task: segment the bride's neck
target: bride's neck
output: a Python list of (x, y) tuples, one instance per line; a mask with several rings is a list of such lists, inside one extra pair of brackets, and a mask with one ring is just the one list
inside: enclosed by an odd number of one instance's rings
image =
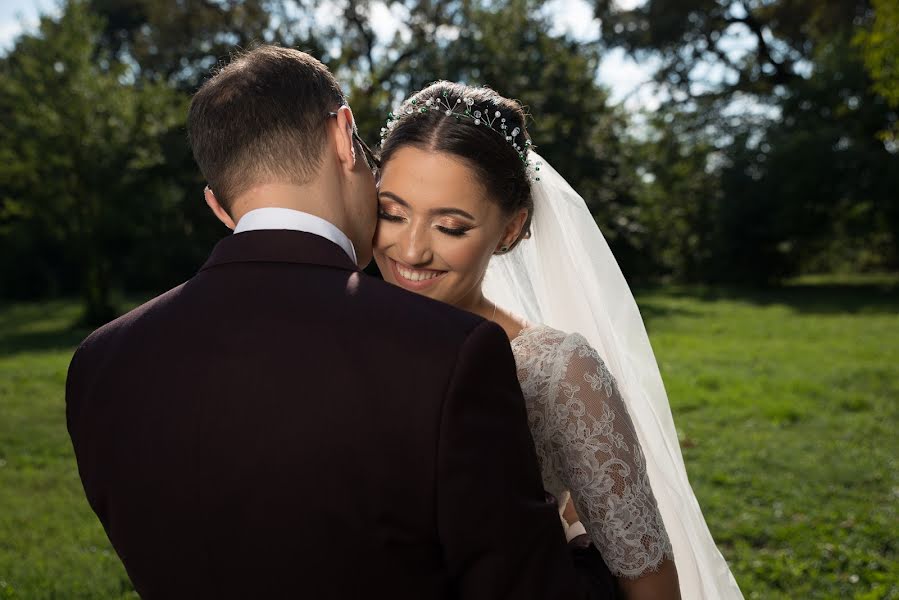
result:
[(496, 305), (486, 298), (480, 289), (477, 289), (460, 303), (457, 307), (467, 311), (471, 312), (489, 320), (495, 320)]
[(509, 313), (485, 297), (480, 290), (470, 298), (456, 306), (473, 313), (483, 318), (494, 322), (501, 326), (506, 333), (508, 338), (512, 340), (519, 334), (526, 325), (525, 321)]

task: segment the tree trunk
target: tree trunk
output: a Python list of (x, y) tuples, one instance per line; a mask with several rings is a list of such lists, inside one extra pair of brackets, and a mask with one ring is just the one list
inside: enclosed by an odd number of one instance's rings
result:
[(111, 300), (111, 288), (109, 274), (109, 262), (96, 248), (91, 248), (86, 254), (86, 262), (84, 266), (85, 278), (84, 276), (82, 297), (84, 311), (82, 317), (82, 324), (93, 327), (100, 326), (114, 319), (118, 313)]

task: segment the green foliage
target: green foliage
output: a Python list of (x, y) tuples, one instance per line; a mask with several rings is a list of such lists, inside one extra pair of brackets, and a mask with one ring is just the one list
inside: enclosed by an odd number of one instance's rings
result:
[(743, 129), (728, 151), (729, 167), (723, 173), (724, 194), (727, 199), (721, 213), (722, 229), (730, 243), (721, 245), (720, 258), (745, 277), (756, 274), (755, 280), (798, 273), (841, 269), (884, 269), (896, 267), (899, 233), (899, 199), (895, 192), (899, 183), (899, 155), (886, 147), (877, 135), (892, 113), (882, 98), (872, 95), (857, 52), (845, 37), (834, 37), (826, 44), (819, 45), (814, 74), (792, 86), (791, 93), (780, 102), (781, 116), (763, 129)]
[[(899, 445), (892, 426), (897, 419), (895, 364), (899, 361), (899, 280), (805, 281), (775, 292), (749, 292), (716, 288), (672, 288), (649, 290), (636, 294), (666, 383), (691, 480), (709, 526), (747, 599), (899, 599), (895, 489), (899, 486)], [(124, 571), (84, 497), (65, 427), (63, 398), (65, 371), (74, 347), (87, 331), (70, 328), (80, 312), (76, 302), (0, 306), (0, 537), (0, 598), (135, 598)]]
[[(868, 0), (649, 0), (631, 8), (622, 8), (615, 0), (594, 0), (597, 16), (603, 21), (603, 42), (609, 46), (621, 47), (636, 55), (651, 55), (660, 62), (654, 78), (669, 89), (678, 102), (687, 97), (728, 103), (735, 93), (762, 96), (777, 94), (779, 86), (789, 86), (801, 79), (820, 42), (826, 42), (832, 35), (841, 33), (857, 19), (863, 17), (869, 4)], [(720, 73), (720, 77), (708, 78), (709, 71)], [(744, 41), (735, 44), (735, 37)]]
[[(865, 65), (873, 82), (873, 90), (887, 100), (893, 108), (899, 108), (899, 4), (893, 0), (872, 0), (874, 11), (873, 21), (868, 28), (864, 28), (858, 31), (855, 41), (862, 49)], [(899, 119), (894, 115), (891, 125), (881, 133), (883, 138), (894, 145), (899, 144)]]
[(863, 47), (865, 64), (874, 82), (874, 90), (886, 99), (895, 107), (899, 106), (899, 4), (893, 0), (872, 0), (874, 18), (870, 28), (859, 31), (856, 40)]
[[(620, 9), (616, 3), (598, 0), (595, 7), (603, 22), (603, 44), (624, 48), (637, 57), (654, 57), (657, 88), (669, 99), (657, 118), (650, 119), (649, 141), (636, 169), (649, 175), (648, 184), (637, 187), (644, 240), (658, 272), (683, 281), (730, 281), (769, 284), (799, 273), (853, 270), (887, 270), (899, 267), (899, 234), (896, 190), (897, 154), (895, 144), (885, 144), (880, 133), (897, 122), (897, 114), (866, 75), (858, 47), (848, 42), (870, 14), (869, 1), (776, 0), (772, 1), (650, 0), (632, 9)], [(887, 12), (878, 16), (881, 30), (889, 30)]]
[(716, 240), (716, 218), (722, 201), (719, 174), (714, 168), (715, 148), (709, 141), (693, 136), (677, 122), (677, 113), (662, 111), (650, 119), (648, 125), (651, 136), (640, 145), (635, 162), (635, 171), (643, 176), (634, 185), (638, 199), (637, 219), (641, 226), (642, 254), (654, 261), (645, 267), (651, 274), (682, 282), (698, 282), (708, 279), (715, 258)]
[(154, 216), (154, 205), (145, 199), (172, 193), (157, 172), (165, 163), (161, 140), (179, 125), (185, 110), (184, 100), (164, 85), (134, 80), (134, 72), (105, 53), (98, 45), (101, 23), (80, 0), (68, 2), (59, 20), (43, 17), (38, 35), (21, 37), (13, 51), (0, 62), (0, 110), (9, 115), (0, 126), (0, 144), (4, 160), (0, 161), (0, 217), (4, 231), (15, 231), (13, 252), (4, 256), (15, 269), (15, 262), (27, 259), (34, 245), (47, 244), (64, 263), (79, 266), (87, 319), (91, 323), (103, 322), (116, 314), (110, 303), (112, 262), (116, 249), (128, 244), (133, 233), (124, 225), (131, 224), (135, 229)]
[(101, 34), (103, 47), (109, 49), (118, 59), (135, 64), (142, 78), (155, 81), (163, 81), (186, 92), (193, 92), (207, 76), (210, 69), (228, 58), (236, 49), (247, 48), (259, 43), (276, 43), (301, 47), (320, 57), (324, 51), (313, 28), (316, 3), (304, 1), (287, 2), (282, 0), (231, 0), (220, 2), (173, 2), (166, 0), (85, 0), (93, 12), (105, 18)]

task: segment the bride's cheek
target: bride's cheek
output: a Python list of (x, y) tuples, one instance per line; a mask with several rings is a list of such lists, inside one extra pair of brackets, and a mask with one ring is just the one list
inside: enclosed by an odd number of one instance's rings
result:
[(475, 279), (480, 277), (482, 271), (486, 270), (486, 266), (489, 259), (489, 253), (487, 253), (482, 242), (478, 240), (469, 239), (460, 242), (452, 255), (452, 263), (460, 276), (466, 279)]
[(379, 219), (374, 236), (373, 244), (376, 249), (383, 249), (390, 246), (395, 242), (396, 234), (396, 227), (392, 227), (394, 224), (389, 221), (383, 219)]

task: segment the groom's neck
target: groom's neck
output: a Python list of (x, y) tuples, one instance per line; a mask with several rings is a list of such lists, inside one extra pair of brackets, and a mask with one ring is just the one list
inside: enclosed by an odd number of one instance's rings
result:
[(235, 200), (232, 206), (231, 215), (235, 223), (239, 222), (242, 217), (250, 211), (262, 208), (283, 208), (295, 210), (314, 215), (330, 222), (339, 228), (343, 225), (344, 217), (342, 209), (343, 205), (335, 190), (327, 190), (314, 183), (301, 186), (289, 184), (263, 184), (252, 188)]

